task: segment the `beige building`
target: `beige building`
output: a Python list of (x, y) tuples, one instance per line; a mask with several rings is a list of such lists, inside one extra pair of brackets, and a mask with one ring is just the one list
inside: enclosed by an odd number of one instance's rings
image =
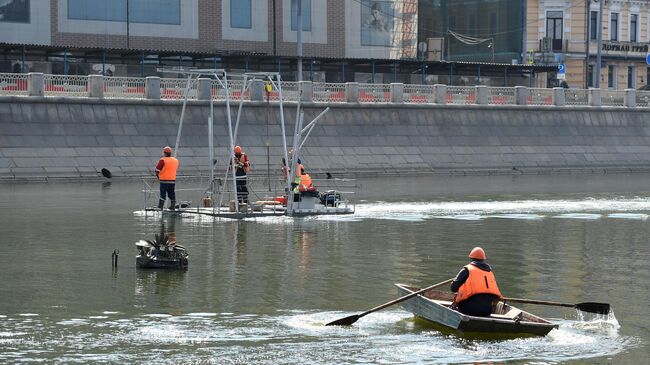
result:
[[(526, 45), (529, 62), (542, 63), (557, 62), (566, 65), (565, 79), (569, 86), (578, 88), (593, 87), (596, 75), (597, 37), (599, 13), (599, 2), (592, 0), (579, 1), (563, 0), (527, 0)], [(615, 0), (605, 1), (602, 19), (602, 37), (600, 87), (614, 89), (639, 88), (648, 84), (649, 67), (646, 61), (650, 39), (650, 1)], [(555, 86), (562, 77), (550, 72), (547, 80), (538, 80), (538, 87)]]

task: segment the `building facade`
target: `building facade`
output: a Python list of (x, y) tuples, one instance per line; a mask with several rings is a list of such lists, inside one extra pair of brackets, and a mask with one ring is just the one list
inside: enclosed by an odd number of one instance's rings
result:
[[(597, 40), (600, 16), (599, 3), (595, 1), (547, 0), (528, 0), (527, 14), (526, 41), (529, 62), (540, 63), (556, 62), (566, 65), (565, 78), (570, 87), (586, 88), (596, 86), (595, 78), (600, 77), (600, 88), (620, 90), (630, 88), (637, 89), (648, 85), (649, 67), (646, 61), (650, 39), (650, 1), (625, 1), (621, 0), (605, 1), (603, 5), (602, 23), (601, 74), (596, 76), (596, 61), (598, 50)], [(545, 86), (555, 86), (563, 76), (550, 72)]]

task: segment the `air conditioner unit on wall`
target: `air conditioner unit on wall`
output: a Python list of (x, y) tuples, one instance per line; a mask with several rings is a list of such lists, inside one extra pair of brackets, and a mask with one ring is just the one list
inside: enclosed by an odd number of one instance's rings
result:
[(427, 38), (427, 48), (426, 57), (427, 61), (440, 61), (443, 59), (444, 45), (444, 38)]
[(545, 37), (541, 39), (540, 46), (540, 50), (543, 52), (551, 52), (553, 48), (553, 39), (550, 37)]

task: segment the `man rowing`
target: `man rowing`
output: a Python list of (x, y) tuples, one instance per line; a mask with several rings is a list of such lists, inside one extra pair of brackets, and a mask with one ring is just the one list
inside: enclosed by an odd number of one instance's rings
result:
[(451, 284), (451, 291), (457, 293), (454, 299), (453, 306), (459, 311), (464, 314), (475, 316), (490, 316), (495, 302), (502, 298), (493, 272), (489, 264), (485, 263), (486, 255), (484, 251), (481, 247), (476, 247), (470, 251), (469, 257), (473, 260), (463, 267)]

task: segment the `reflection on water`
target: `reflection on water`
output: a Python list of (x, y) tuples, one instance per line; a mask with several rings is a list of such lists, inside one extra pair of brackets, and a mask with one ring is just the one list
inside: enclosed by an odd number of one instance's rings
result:
[[(647, 325), (650, 275), (647, 269), (650, 202), (643, 174), (624, 178), (604, 176), (570, 177), (498, 177), (410, 179), (401, 184), (367, 180), (362, 186), (378, 188), (365, 192), (355, 215), (292, 219), (273, 217), (241, 221), (217, 220), (208, 217), (164, 215), (138, 212), (140, 186), (136, 183), (0, 185), (3, 263), (0, 274), (5, 279), (0, 288), (0, 363), (49, 361), (59, 363), (253, 363), (260, 364), (331, 363), (441, 363), (500, 362), (529, 363), (645, 363), (650, 335)], [(576, 303), (590, 301), (611, 303), (617, 317), (580, 316), (572, 309), (530, 305), (521, 307), (560, 325), (546, 337), (493, 341), (466, 340), (439, 332), (395, 306), (364, 317), (351, 327), (325, 327), (324, 323), (369, 309), (395, 298), (394, 282), (424, 286), (450, 278), (467, 262), (467, 252), (478, 243), (484, 247), (505, 296)], [(190, 254), (188, 271), (135, 270), (135, 241), (152, 238), (163, 225)], [(120, 249), (118, 270), (111, 270), (111, 252)], [(419, 194), (412, 195), (411, 185), (419, 187)]]

